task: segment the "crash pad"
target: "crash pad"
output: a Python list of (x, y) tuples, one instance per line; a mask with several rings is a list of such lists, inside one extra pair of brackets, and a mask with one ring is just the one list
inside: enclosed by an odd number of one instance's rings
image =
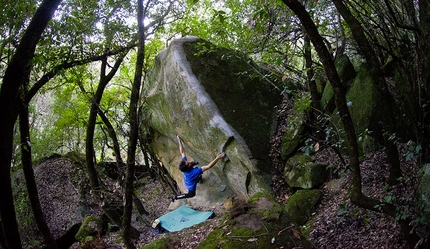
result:
[(206, 220), (211, 217), (214, 213), (210, 211), (203, 212), (194, 210), (190, 208), (184, 205), (158, 218), (161, 226), (166, 230), (170, 232), (174, 232), (179, 231), (185, 228), (187, 228), (205, 221)]

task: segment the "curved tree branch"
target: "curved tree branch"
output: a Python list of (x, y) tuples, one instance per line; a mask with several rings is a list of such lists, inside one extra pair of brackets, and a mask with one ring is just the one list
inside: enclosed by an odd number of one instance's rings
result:
[(69, 62), (64, 62), (60, 64), (55, 67), (50, 71), (44, 75), (33, 85), (24, 98), (24, 103), (29, 103), (36, 93), (47, 83), (59, 73), (64, 70), (77, 66), (86, 64), (91, 62), (100, 61), (106, 57), (115, 55), (126, 52), (132, 49), (138, 45), (136, 44), (132, 44), (130, 45), (114, 51), (108, 51), (104, 54), (87, 58), (82, 60), (78, 60)]

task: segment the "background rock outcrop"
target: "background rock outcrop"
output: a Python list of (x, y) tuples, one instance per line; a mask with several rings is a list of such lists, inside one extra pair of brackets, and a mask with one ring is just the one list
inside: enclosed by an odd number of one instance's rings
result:
[(275, 120), (275, 107), (280, 101), (281, 93), (273, 84), (274, 78), (248, 60), (231, 51), (215, 47), (211, 44), (194, 37), (186, 37), (174, 41), (158, 55), (145, 83), (144, 96), (151, 118), (151, 128), (153, 132), (152, 148), (178, 184), (182, 192), (186, 192), (183, 182), (183, 174), (178, 170), (178, 165), (181, 160), (176, 135), (180, 135), (184, 142), (185, 150), (189, 159), (200, 162), (200, 165), (205, 165), (211, 161), (226, 143), (229, 137), (234, 136), (234, 140), (225, 148), (227, 157), (203, 175), (203, 181), (197, 186), (197, 196), (189, 200), (194, 206), (205, 206), (222, 203), (229, 197), (234, 196), (246, 199), (258, 192), (270, 192), (267, 156), (270, 148), (270, 139)]

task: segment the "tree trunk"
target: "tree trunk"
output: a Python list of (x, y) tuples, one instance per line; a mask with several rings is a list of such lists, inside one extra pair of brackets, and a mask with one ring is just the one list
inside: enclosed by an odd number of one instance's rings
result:
[(19, 90), (24, 82), (26, 69), (31, 59), (33, 58), (36, 46), (47, 24), (52, 17), (58, 6), (61, 0), (44, 0), (34, 15), (19, 44), (16, 51), (6, 69), (0, 91), (0, 165), (0, 205), (1, 223), (4, 236), (6, 240), (7, 248), (16, 249), (22, 248), (14, 207), (11, 184), (10, 171), (13, 147), (13, 129), (19, 113), (20, 102), (19, 97)]
[(305, 9), (303, 5), (296, 0), (282, 0), (297, 16), (300, 20), (316, 51), (324, 67), (328, 79), (333, 88), (335, 103), (345, 130), (347, 140), (350, 146), (349, 156), (352, 175), (351, 186), (351, 194), (352, 198), (358, 198), (362, 195), (361, 186), (361, 174), (358, 157), (358, 147), (355, 129), (348, 108), (345, 97), (346, 92), (343, 86), (342, 86), (340, 78), (336, 70), (333, 59), (317, 29), (309, 14)]
[(45, 241), (46, 245), (48, 249), (54, 249), (58, 248), (55, 240), (50, 231), (45, 219), (44, 214), (41, 207), (37, 189), (37, 185), (35, 180), (34, 173), (32, 166), (32, 157), (31, 152), (30, 133), (28, 107), (23, 105), (19, 117), (20, 138), (21, 146), (21, 157), (23, 166), (23, 170), (26, 181), (26, 185), (30, 202), (37, 226)]
[(107, 85), (116, 73), (124, 58), (127, 53), (123, 53), (117, 60), (114, 66), (107, 76), (106, 74), (107, 62), (107, 57), (103, 58), (101, 66), (100, 78), (98, 86), (95, 94), (92, 101), (89, 118), (87, 126), (86, 137), (86, 161), (91, 187), (93, 191), (94, 195), (93, 197), (99, 200), (98, 196), (100, 191), (100, 186), (98, 174), (95, 168), (95, 164), (94, 160), (95, 156), (93, 138), (94, 140), (94, 134), (97, 116), (100, 110), (99, 105), (101, 101), (104, 91)]
[(307, 81), (309, 90), (311, 95), (312, 107), (313, 108), (311, 118), (312, 123), (317, 115), (318, 116), (321, 111), (320, 99), (320, 95), (317, 88), (316, 82), (314, 78), (314, 74), (312, 58), (311, 49), (311, 45), (309, 37), (305, 34), (304, 37), (304, 54), (307, 76)]
[(100, 108), (98, 108), (98, 114), (102, 120), (102, 121), (107, 128), (107, 131), (109, 136), (112, 141), (113, 145), (113, 150), (115, 155), (117, 167), (117, 169), (119, 177), (122, 176), (122, 168), (124, 167), (124, 163), (122, 158), (121, 156), (120, 147), (115, 130), (113, 126), (109, 120)]
[(0, 224), (0, 244), (1, 248), (7, 248), (6, 239), (4, 236), (3, 228), (1, 224), (1, 221)]
[(124, 198), (125, 202), (123, 220), (123, 238), (126, 248), (131, 249), (135, 248), (132, 238), (131, 221), (133, 206), (133, 193), (134, 189), (133, 185), (135, 169), (135, 160), (138, 136), (139, 122), (138, 112), (139, 96), (141, 85), (145, 50), (145, 42), (144, 13), (143, 1), (138, 0), (138, 8), (137, 15), (138, 29), (139, 43), (138, 47), (134, 78), (131, 93), (129, 112), (130, 122), (130, 132), (128, 144), (127, 159), (127, 166), (125, 184), (125, 194)]
[(388, 161), (390, 165), (390, 174), (388, 182), (392, 185), (396, 183), (398, 178), (402, 176), (398, 151), (394, 140), (389, 137), (395, 134), (395, 122), (392, 103), (382, 67), (378, 59), (374, 50), (367, 39), (363, 29), (357, 19), (352, 14), (347, 7), (343, 4), (342, 0), (333, 0), (334, 3), (337, 9), (349, 26), (353, 36), (366, 60), (373, 79), (375, 82), (379, 91), (380, 100), (378, 108), (379, 112), (377, 116), (381, 118), (381, 131), (383, 134), (383, 139), (386, 150)]

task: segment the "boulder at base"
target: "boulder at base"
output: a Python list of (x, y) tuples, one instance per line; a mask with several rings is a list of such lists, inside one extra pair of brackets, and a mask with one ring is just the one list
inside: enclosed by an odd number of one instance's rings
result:
[[(275, 106), (280, 103), (281, 93), (274, 85), (276, 79), (245, 58), (229, 50), (218, 48), (211, 44), (195, 37), (187, 37), (173, 41), (155, 60), (153, 68), (148, 72), (143, 94), (151, 120), (151, 129), (154, 133), (151, 145), (162, 162), (178, 184), (182, 192), (187, 192), (183, 183), (183, 173), (177, 168), (181, 159), (176, 134), (181, 136), (188, 159), (200, 162), (200, 167), (212, 161), (220, 150), (225, 147), (226, 157), (211, 169), (203, 174), (203, 180), (198, 184), (196, 196), (187, 200), (193, 206), (209, 206), (221, 204), (231, 196), (247, 199), (256, 192), (270, 192), (270, 180), (267, 159), (270, 146), (270, 140), (275, 122)], [(230, 137), (235, 137), (228, 145), (224, 146)]]

